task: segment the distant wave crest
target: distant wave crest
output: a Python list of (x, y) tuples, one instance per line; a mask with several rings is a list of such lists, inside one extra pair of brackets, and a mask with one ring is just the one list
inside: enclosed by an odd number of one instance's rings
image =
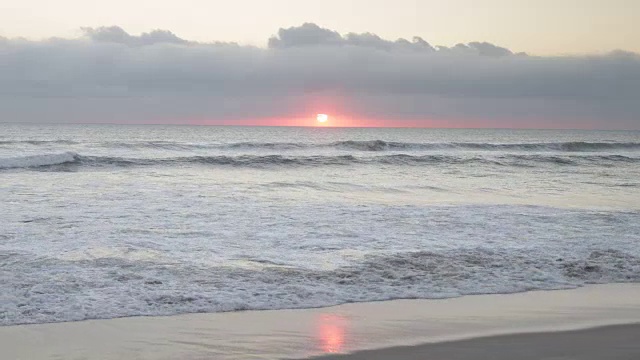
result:
[(53, 154), (47, 154), (26, 156), (7, 158), (0, 158), (0, 169), (24, 168), (41, 167), (65, 164), (70, 163), (76, 163), (79, 159), (79, 155), (73, 152), (63, 152), (65, 153)]
[(374, 152), (383, 151), (457, 150), (492, 151), (503, 151), (507, 150), (518, 151), (545, 151), (568, 152), (589, 152), (609, 150), (640, 150), (640, 143), (632, 142), (620, 143), (598, 142), (560, 142), (538, 143), (477, 143), (463, 142), (441, 143), (418, 143), (375, 140), (360, 141), (351, 140), (320, 144), (298, 143), (261, 143), (249, 142), (213, 145), (217, 148), (240, 149), (257, 149), (288, 150), (318, 148), (331, 148), (347, 150)]
[(0, 140), (0, 146), (17, 145), (23, 144), (32, 145), (49, 145), (56, 144), (69, 145), (73, 145), (78, 144), (78, 142), (69, 140)]
[(303, 156), (281, 155), (234, 155), (198, 156), (155, 158), (137, 158), (98, 156), (85, 156), (72, 152), (65, 152), (58, 154), (49, 154), (0, 159), (0, 169), (33, 168), (56, 169), (61, 167), (130, 167), (153, 166), (179, 166), (198, 165), (248, 167), (302, 167), (325, 166), (342, 166), (376, 164), (393, 165), (426, 166), (469, 164), (483, 164), (501, 166), (535, 166), (550, 165), (561, 166), (594, 165), (609, 165), (619, 163), (640, 163), (640, 157), (632, 157), (620, 155), (575, 155), (569, 156), (537, 154), (512, 154), (492, 156), (435, 154), (427, 155), (395, 154), (372, 156), (340, 155), (325, 156), (321, 155)]
[(442, 143), (419, 143), (397, 142), (390, 142), (379, 140), (374, 140), (370, 141), (346, 141), (333, 143), (331, 146), (356, 150), (367, 151), (421, 150), (444, 150), (448, 149), (457, 150), (498, 151), (502, 150), (533, 151), (585, 152), (611, 150), (629, 150), (640, 149), (640, 143), (631, 142), (621, 143), (595, 142), (560, 142), (538, 143), (476, 143), (464, 142)]
[(617, 155), (567, 156), (532, 155), (506, 155), (493, 157), (448, 155), (422, 155), (395, 154), (391, 155), (369, 156), (342, 155), (326, 156), (321, 155), (305, 156), (265, 155), (242, 155), (228, 156), (224, 155), (210, 156), (196, 156), (154, 159), (148, 158), (91, 157), (75, 156), (81, 164), (97, 166), (103, 165), (124, 166), (147, 166), (158, 165), (175, 166), (193, 164), (255, 167), (272, 166), (344, 166), (360, 164), (415, 165), (437, 165), (478, 163), (511, 166), (542, 164), (567, 165), (578, 165), (586, 163), (598, 164), (605, 162), (611, 163), (622, 162), (640, 162), (640, 158)]
[(460, 150), (475, 151), (568, 152), (590, 152), (624, 150), (629, 151), (640, 150), (640, 142), (550, 142), (528, 143), (495, 143), (461, 142), (426, 143), (399, 142), (379, 140), (366, 140), (358, 141), (354, 140), (325, 143), (285, 142), (248, 142), (226, 143), (196, 143), (165, 141), (146, 141), (85, 143), (67, 140), (53, 140), (47, 141), (25, 140), (23, 141), (0, 141), (0, 146), (30, 145), (37, 146), (64, 145), (86, 145), (102, 148), (155, 149), (182, 151), (188, 151), (201, 149), (234, 150), (281, 150), (334, 149), (339, 150), (373, 152), (396, 151)]

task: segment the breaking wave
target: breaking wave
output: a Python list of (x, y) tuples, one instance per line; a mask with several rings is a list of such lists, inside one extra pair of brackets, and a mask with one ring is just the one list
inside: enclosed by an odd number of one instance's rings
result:
[[(442, 252), (420, 251), (366, 257), (362, 262), (330, 270), (322, 271), (289, 266), (265, 259), (245, 259), (245, 262), (255, 264), (255, 268), (226, 266), (200, 267), (184, 264), (178, 268), (162, 266), (151, 262), (131, 261), (119, 258), (100, 258), (78, 262), (62, 262), (52, 259), (40, 259), (36, 265), (77, 270), (54, 275), (39, 272), (25, 280), (42, 290), (12, 294), (23, 303), (19, 308), (14, 305), (5, 317), (0, 317), (0, 325), (8, 325), (136, 316), (157, 316), (190, 313), (325, 307), (344, 303), (407, 299), (451, 298), (467, 295), (505, 293), (572, 288), (589, 284), (640, 281), (640, 257), (614, 249), (598, 249), (570, 258), (559, 256), (533, 256), (529, 253), (479, 249)], [(96, 281), (109, 283), (113, 289), (126, 289), (126, 295), (117, 290), (94, 291)], [(98, 274), (83, 278), (74, 277), (75, 273), (84, 274), (87, 268)], [(12, 264), (19, 267), (33, 262), (13, 258)], [(96, 293), (110, 300), (97, 298)], [(51, 285), (43, 287), (41, 282)]]
[(65, 152), (58, 154), (48, 154), (6, 158), (0, 158), (0, 169), (25, 168), (42, 167), (72, 163), (77, 163), (79, 156), (73, 152)]
[(454, 143), (421, 143), (395, 142), (379, 140), (357, 141), (351, 140), (320, 144), (281, 142), (270, 143), (266, 142), (246, 142), (227, 144), (185, 144), (162, 142), (152, 142), (133, 144), (125, 144), (121, 143), (117, 146), (134, 147), (158, 147), (170, 149), (191, 148), (243, 149), (293, 150), (300, 149), (327, 148), (361, 151), (399, 151), (422, 150), (449, 150), (502, 151), (506, 150), (523, 151), (546, 151), (569, 152), (588, 152), (608, 150), (640, 150), (640, 143), (631, 142), (623, 143), (593, 142), (562, 142), (540, 143), (466, 143), (462, 142)]
[(32, 168), (51, 169), (58, 169), (62, 167), (130, 167), (155, 166), (179, 166), (198, 165), (248, 167), (302, 167), (363, 165), (372, 164), (422, 166), (478, 164), (501, 166), (531, 167), (548, 165), (565, 166), (594, 165), (605, 166), (623, 163), (640, 163), (640, 157), (632, 157), (620, 155), (582, 155), (578, 156), (510, 154), (506, 155), (488, 156), (442, 155), (438, 154), (428, 155), (393, 154), (389, 155), (369, 156), (340, 155), (328, 156), (321, 155), (305, 156), (270, 155), (234, 155), (198, 156), (159, 158), (135, 158), (119, 157), (85, 156), (72, 152), (66, 152), (59, 154), (49, 154), (0, 159), (0, 169)]
[(105, 142), (95, 143), (87, 143), (65, 140), (37, 141), (32, 140), (24, 141), (0, 141), (0, 146), (6, 146), (20, 144), (37, 145), (89, 145), (93, 147), (106, 148), (146, 149), (182, 150), (186, 151), (201, 149), (236, 150), (295, 150), (318, 149), (331, 149), (372, 152), (381, 151), (413, 151), (446, 150), (492, 151), (579, 152), (590, 152), (623, 150), (627, 151), (640, 150), (640, 142), (551, 142), (529, 143), (483, 143), (463, 142), (429, 143), (398, 142), (379, 140), (356, 141), (354, 140), (325, 143), (285, 142), (248, 142), (226, 143), (194, 143), (163, 141)]

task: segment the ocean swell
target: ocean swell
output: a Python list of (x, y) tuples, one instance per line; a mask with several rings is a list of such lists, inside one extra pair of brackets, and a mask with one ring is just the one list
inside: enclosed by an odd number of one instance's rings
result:
[(79, 160), (79, 155), (73, 152), (63, 152), (65, 153), (35, 155), (6, 158), (0, 158), (0, 169), (27, 168), (43, 167), (64, 164), (75, 163)]
[(350, 151), (375, 152), (392, 151), (427, 151), (448, 150), (471, 151), (507, 151), (530, 152), (588, 152), (611, 151), (631, 151), (640, 150), (640, 142), (549, 142), (527, 143), (495, 143), (461, 142), (424, 143), (385, 141), (385, 140), (354, 140), (325, 143), (290, 142), (247, 142), (225, 143), (198, 143), (163, 141), (144, 141), (118, 142), (110, 141), (95, 143), (87, 143), (65, 140), (48, 140), (0, 141), (0, 146), (29, 145), (37, 146), (64, 145), (80, 145), (99, 148), (128, 149), (151, 149), (181, 151), (186, 151), (210, 149), (236, 151), (240, 150), (257, 151), (263, 150), (280, 151), (319, 149), (332, 149)]
[(530, 151), (579, 152), (589, 152), (609, 150), (640, 150), (640, 143), (631, 142), (621, 143), (595, 142), (560, 142), (538, 143), (478, 143), (464, 142), (442, 143), (419, 143), (397, 142), (390, 142), (379, 140), (374, 140), (370, 141), (346, 141), (333, 143), (328, 146), (364, 151), (387, 151), (410, 150), (464, 150), (487, 151), (503, 151), (507, 150), (516, 151)]
[(22, 144), (39, 146), (44, 145), (54, 145), (58, 144), (63, 145), (72, 145), (79, 144), (78, 142), (70, 140), (0, 140), (0, 146), (17, 145), (24, 145)]
[(584, 165), (611, 166), (615, 164), (634, 163), (640, 162), (640, 157), (633, 157), (618, 155), (556, 155), (534, 154), (482, 155), (466, 155), (462, 154), (450, 155), (441, 154), (425, 155), (395, 154), (372, 156), (338, 155), (327, 156), (323, 155), (298, 156), (288, 155), (227, 155), (150, 158), (117, 157), (103, 156), (84, 156), (70, 151), (58, 154), (46, 154), (0, 159), (0, 169), (33, 168), (43, 170), (67, 170), (71, 168), (96, 168), (113, 167), (120, 168), (153, 166), (166, 167), (188, 166), (192, 165), (213, 166), (253, 167), (257, 168), (284, 167), (350, 166), (367, 165), (425, 166), (479, 164), (498, 166), (531, 167), (540, 166), (577, 166)]
[(175, 144), (163, 142), (150, 142), (127, 146), (156, 147), (164, 147), (168, 149), (187, 148), (209, 148), (237, 150), (241, 149), (252, 150), (293, 150), (330, 148), (354, 151), (365, 151), (369, 152), (388, 151), (467, 150), (480, 151), (527, 151), (582, 152), (593, 152), (610, 150), (640, 150), (640, 143), (631, 142), (621, 143), (595, 142), (561, 142), (539, 143), (478, 143), (464, 142), (442, 143), (418, 143), (377, 140), (357, 141), (351, 140), (326, 143), (256, 142), (246, 142), (226, 144)]

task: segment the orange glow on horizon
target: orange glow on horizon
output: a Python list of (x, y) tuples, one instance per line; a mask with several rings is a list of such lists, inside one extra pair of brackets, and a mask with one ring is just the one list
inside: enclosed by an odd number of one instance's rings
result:
[[(329, 121), (322, 123), (317, 121), (316, 114), (312, 114), (302, 117), (283, 117), (244, 119), (239, 118), (222, 120), (218, 119), (194, 118), (177, 118), (172, 121), (146, 121), (138, 124), (161, 125), (168, 125), (222, 126), (271, 127), (304, 127), (327, 128), (415, 128), (438, 129), (576, 129), (595, 130), (601, 128), (586, 126), (589, 124), (574, 124), (566, 126), (559, 126), (560, 123), (547, 119), (536, 119), (523, 121), (516, 126), (512, 123), (504, 120), (478, 119), (391, 119), (356, 117), (332, 115)], [(119, 124), (128, 122), (115, 122)]]
[(447, 120), (441, 119), (401, 119), (385, 118), (378, 115), (371, 116), (360, 114), (353, 107), (348, 98), (339, 94), (316, 94), (303, 97), (291, 105), (282, 104), (283, 110), (291, 106), (291, 111), (290, 115), (254, 118), (240, 118), (221, 120), (209, 120), (197, 121), (201, 124), (219, 125), (260, 126), (284, 126), (307, 127), (397, 127), (424, 128), (447, 127), (473, 127), (477, 122), (473, 120), (451, 119)]
[(359, 113), (357, 103), (353, 104), (349, 102), (349, 98), (338, 94), (315, 94), (313, 95), (305, 96), (292, 103), (283, 103), (282, 108), (285, 113), (287, 108), (291, 109), (288, 115), (276, 116), (217, 119), (198, 118), (184, 119), (175, 119), (175, 124), (187, 123), (193, 125), (217, 125), (238, 126), (299, 127), (352, 128), (511, 128), (520, 129), (551, 128), (590, 129), (584, 123), (573, 126), (562, 126), (550, 119), (520, 119), (514, 123), (515, 119), (467, 118), (432, 118), (428, 117), (408, 119), (401, 116), (396, 118), (373, 112), (368, 107), (363, 113)]
[(362, 117), (353, 117), (345, 115), (332, 115), (324, 121), (319, 121), (318, 116), (323, 114), (314, 114), (309, 116), (295, 117), (268, 118), (250, 119), (216, 120), (192, 120), (190, 123), (194, 125), (217, 125), (240, 126), (265, 126), (304, 127), (365, 128), (381, 128), (406, 127), (410, 128), (467, 127), (471, 127), (478, 124), (474, 121), (461, 121), (449, 120), (441, 121), (428, 119), (420, 120), (370, 119)]

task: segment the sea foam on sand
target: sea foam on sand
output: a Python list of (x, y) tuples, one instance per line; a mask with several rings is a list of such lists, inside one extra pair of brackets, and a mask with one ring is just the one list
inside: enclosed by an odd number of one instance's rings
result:
[[(258, 359), (300, 358), (403, 345), (413, 345), (497, 335), (581, 329), (607, 325), (640, 323), (640, 284), (608, 284), (589, 286), (573, 290), (543, 291), (504, 295), (482, 295), (440, 300), (403, 300), (383, 302), (350, 304), (327, 308), (295, 310), (255, 311), (208, 314), (195, 314), (166, 317), (142, 317), (49, 324), (8, 326), (0, 327), (0, 347), (3, 359), (167, 359)], [(614, 330), (619, 332), (637, 331), (637, 326)], [(575, 333), (573, 337), (581, 337), (580, 333)]]

